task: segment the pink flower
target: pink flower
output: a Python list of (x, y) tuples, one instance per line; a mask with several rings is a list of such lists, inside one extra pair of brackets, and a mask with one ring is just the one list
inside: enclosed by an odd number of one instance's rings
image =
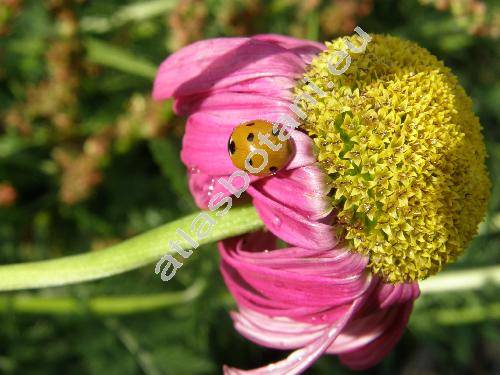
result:
[[(266, 347), (296, 350), (285, 360), (248, 373), (294, 374), (302, 372), (324, 353), (339, 355), (342, 362), (354, 369), (364, 369), (377, 363), (390, 351), (404, 331), (413, 303), (419, 292), (417, 283), (387, 285), (366, 270), (368, 258), (349, 251), (335, 235), (334, 227), (335, 219), (327, 195), (329, 191), (324, 174), (316, 163), (311, 139), (301, 131), (295, 129), (291, 134), (297, 152), (286, 168), (269, 177), (252, 177), (250, 186), (246, 191), (270, 233), (265, 231), (223, 241), (219, 245), (222, 262), (221, 269), (227, 285), (237, 301), (239, 310), (232, 315), (236, 329), (245, 337)], [(249, 38), (221, 38), (197, 42), (173, 54), (162, 63), (155, 80), (153, 96), (157, 100), (173, 97), (175, 112), (188, 116), (181, 157), (188, 169), (190, 189), (199, 207), (206, 209), (211, 198), (220, 192), (222, 196), (232, 194), (216, 181), (221, 177), (227, 178), (236, 170), (228, 156), (227, 141), (234, 127), (241, 123), (257, 119), (278, 122), (285, 116), (293, 116), (290, 106), (293, 100), (292, 89), (313, 57), (324, 48), (323, 44), (276, 35), (259, 35)], [(276, 237), (293, 246), (285, 249), (275, 249)], [(240, 370), (225, 368), (226, 373), (247, 373)]]

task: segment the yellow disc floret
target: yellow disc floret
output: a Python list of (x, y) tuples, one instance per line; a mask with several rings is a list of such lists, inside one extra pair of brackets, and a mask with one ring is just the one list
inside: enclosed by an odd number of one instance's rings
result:
[[(338, 51), (347, 49), (345, 39), (357, 46), (359, 37), (341, 38), (327, 44), (327, 49), (315, 58), (305, 76), (307, 84), (302, 81), (296, 89), (304, 115), (303, 128), (313, 139), (317, 149), (317, 159), (330, 178), (332, 203), (336, 209), (338, 226), (353, 250), (369, 256), (369, 266), (372, 272), (393, 283), (422, 279), (439, 271), (443, 265), (455, 259), (475, 234), (486, 209), (490, 184), (485, 165), (485, 149), (478, 118), (473, 114), (471, 101), (450, 70), (426, 50), (411, 42), (388, 36), (374, 35), (363, 52), (350, 52), (350, 66), (343, 74), (333, 75), (330, 69), (344, 58)], [(316, 100), (304, 100), (306, 93)]]

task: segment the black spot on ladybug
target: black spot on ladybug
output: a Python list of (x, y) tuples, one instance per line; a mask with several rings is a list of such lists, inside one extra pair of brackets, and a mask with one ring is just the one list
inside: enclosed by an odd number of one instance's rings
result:
[(253, 133), (249, 133), (247, 137), (247, 140), (250, 142), (252, 142), (254, 138), (254, 134)]
[(234, 154), (236, 150), (236, 145), (235, 143), (231, 138), (228, 144), (228, 151), (231, 153), (229, 154)]
[(269, 169), (271, 173), (276, 173), (278, 170), (278, 168), (274, 166), (271, 166)]
[(253, 122), (249, 122), (251, 123), (247, 123), (246, 126), (252, 126), (256, 123)]
[(251, 157), (249, 160), (249, 165), (252, 166), (253, 166), (253, 163)]

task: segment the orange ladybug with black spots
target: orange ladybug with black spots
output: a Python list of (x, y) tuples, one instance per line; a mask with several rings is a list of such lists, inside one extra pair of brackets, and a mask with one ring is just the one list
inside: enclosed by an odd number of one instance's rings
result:
[(294, 153), (293, 145), (290, 139), (283, 141), (278, 137), (279, 130), (273, 129), (273, 123), (263, 120), (254, 120), (239, 125), (235, 127), (228, 141), (228, 151), (232, 162), (237, 168), (257, 176), (266, 176), (274, 174), (285, 167), (290, 161)]

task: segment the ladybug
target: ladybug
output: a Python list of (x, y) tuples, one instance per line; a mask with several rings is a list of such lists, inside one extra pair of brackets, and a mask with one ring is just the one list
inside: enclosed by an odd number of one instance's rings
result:
[(228, 151), (232, 162), (239, 170), (244, 170), (253, 175), (260, 176), (268, 176), (276, 173), (287, 165), (294, 155), (294, 150), (292, 142), (290, 139), (284, 141), (280, 140), (278, 136), (279, 130), (273, 130), (273, 123), (262, 120), (255, 120), (243, 123), (235, 127), (228, 141)]

